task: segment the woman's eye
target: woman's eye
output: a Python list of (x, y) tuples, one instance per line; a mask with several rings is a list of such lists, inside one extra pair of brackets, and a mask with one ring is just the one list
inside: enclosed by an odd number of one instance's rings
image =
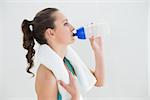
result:
[(65, 24), (64, 22), (64, 25), (68, 25), (67, 21)]

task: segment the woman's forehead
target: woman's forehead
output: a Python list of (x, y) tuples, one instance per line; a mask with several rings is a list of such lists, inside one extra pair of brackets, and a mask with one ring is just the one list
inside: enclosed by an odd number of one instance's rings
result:
[(56, 21), (57, 21), (64, 23), (62, 22), (67, 21), (67, 19), (64, 15), (64, 14), (59, 11), (58, 11), (56, 12), (55, 12), (54, 16), (56, 17)]

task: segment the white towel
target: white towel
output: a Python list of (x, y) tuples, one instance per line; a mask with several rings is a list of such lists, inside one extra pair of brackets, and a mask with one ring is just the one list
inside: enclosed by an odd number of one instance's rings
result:
[[(42, 44), (44, 45), (40, 45), (37, 56), (38, 58), (39, 63), (44, 65), (53, 72), (57, 80), (61, 80), (68, 84), (69, 84), (69, 75), (67, 70), (65, 66), (64, 65), (63, 59), (52, 49), (46, 44)], [(80, 91), (81, 95), (85, 94), (87, 92), (95, 85), (96, 81), (95, 77), (93, 75), (87, 67), (76, 53), (69, 45), (67, 48), (67, 52), (65, 56), (68, 59), (72, 65), (74, 69), (77, 76), (77, 81)], [(58, 83), (58, 88), (60, 93), (62, 97), (62, 100), (71, 100), (71, 95), (59, 84)], [(83, 100), (82, 96), (80, 100)]]

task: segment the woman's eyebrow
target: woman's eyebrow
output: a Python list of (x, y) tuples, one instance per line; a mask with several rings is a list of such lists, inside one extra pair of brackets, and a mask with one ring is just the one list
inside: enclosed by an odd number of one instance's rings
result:
[(68, 19), (67, 19), (65, 19), (61, 22), (68, 21)]

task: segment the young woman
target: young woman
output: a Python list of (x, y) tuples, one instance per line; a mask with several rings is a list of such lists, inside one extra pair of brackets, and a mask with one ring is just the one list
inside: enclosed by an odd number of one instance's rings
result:
[[(34, 62), (33, 61), (33, 57), (35, 53), (34, 47), (35, 43), (34, 40), (36, 40), (40, 45), (45, 44), (46, 44), (58, 54), (64, 61), (65, 67), (69, 67), (69, 65), (65, 63), (65, 61), (69, 61), (65, 58), (66, 50), (67, 46), (75, 41), (74, 38), (73, 33), (74, 27), (70, 24), (65, 16), (58, 9), (54, 8), (46, 8), (37, 13), (33, 20), (31, 21), (26, 20), (28, 19), (23, 20), (22, 24), (23, 38), (23, 48), (29, 51), (27, 52), (26, 56), (27, 60), (29, 66), (27, 68), (27, 72), (34, 75), (30, 70), (32, 67)], [(52, 71), (47, 68), (48, 67), (40, 63), (40, 65), (37, 71), (36, 76), (35, 87), (38, 100), (61, 100), (61, 94), (59, 93), (57, 84), (61, 84), (71, 95), (72, 96), (71, 100), (79, 100), (80, 93), (77, 84), (75, 76), (74, 78), (75, 72), (72, 65), (71, 69), (73, 70), (68, 71), (70, 80), (70, 84), (67, 84), (61, 80), (57, 80), (55, 76)], [(104, 78), (103, 80), (104, 75), (103, 68), (103, 61), (102, 48), (102, 44), (101, 37), (96, 37), (92, 36), (90, 39), (91, 46), (94, 52), (96, 65), (95, 70), (90, 72), (95, 76), (95, 77), (97, 81), (96, 82), (95, 86), (99, 87), (103, 86)], [(60, 66), (55, 66), (58, 67)]]

